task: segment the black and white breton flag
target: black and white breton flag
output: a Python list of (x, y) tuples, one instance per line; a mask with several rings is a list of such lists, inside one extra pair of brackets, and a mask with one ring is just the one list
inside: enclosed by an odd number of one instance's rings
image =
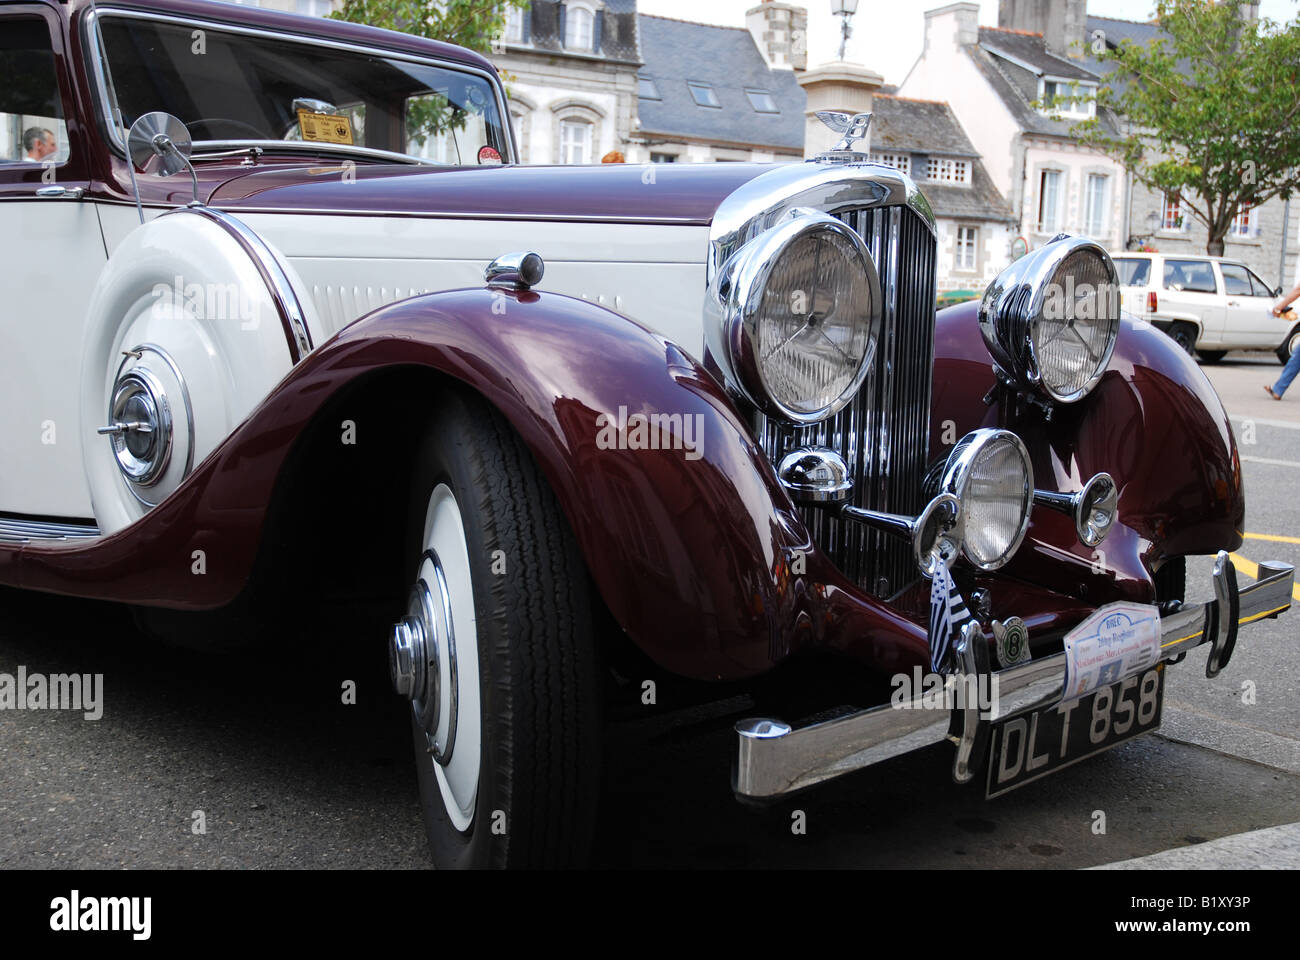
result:
[(944, 672), (957, 637), (968, 622), (973, 619), (966, 606), (945, 563), (937, 562), (932, 579), (929, 630), (929, 640), (931, 656), (931, 671), (935, 673)]

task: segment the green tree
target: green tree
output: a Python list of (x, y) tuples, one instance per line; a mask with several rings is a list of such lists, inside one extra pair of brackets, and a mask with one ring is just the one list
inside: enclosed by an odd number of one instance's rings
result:
[(508, 8), (527, 9), (531, 0), (344, 0), (343, 6), (331, 14), (332, 18), (404, 32), (465, 47), (480, 53), (488, 53), (494, 40), (503, 34)]
[[(1139, 181), (1153, 189), (1182, 195), (1185, 209), (1208, 229), (1207, 253), (1222, 256), (1226, 235), (1243, 204), (1257, 205), (1275, 197), (1288, 198), (1300, 187), (1300, 17), (1284, 25), (1265, 19), (1250, 23), (1245, 13), (1246, 0), (1158, 0), (1155, 18), (1163, 32), (1147, 46), (1126, 39), (1113, 50), (1094, 40), (1094, 56), (1116, 66), (1097, 93), (1097, 115), (1074, 127), (1075, 138), (1121, 161)], [(1118, 115), (1122, 125), (1119, 134), (1109, 133), (1100, 120), (1105, 108)]]
[[(331, 18), (402, 32), (453, 44), (486, 54), (503, 34), (508, 10), (512, 8), (526, 9), (532, 0), (344, 0), (342, 7), (330, 14)], [(409, 137), (422, 144), (427, 138), (462, 126), (466, 119), (463, 111), (449, 104), (442, 95), (432, 92), (426, 96), (409, 98), (406, 122)]]

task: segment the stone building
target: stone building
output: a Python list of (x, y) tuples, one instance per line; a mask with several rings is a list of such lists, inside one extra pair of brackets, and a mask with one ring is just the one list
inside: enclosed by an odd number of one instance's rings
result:
[[(1120, 163), (1075, 141), (1070, 133), (1075, 122), (1093, 114), (1094, 104), (1054, 109), (1037, 105), (1059, 95), (1095, 90), (1101, 77), (1067, 54), (1083, 36), (1082, 0), (1048, 3), (1043, 0), (1003, 0), (1000, 6), (1000, 23), (1021, 23), (1056, 30), (1050, 41), (1040, 32), (1016, 26), (980, 27), (976, 3), (960, 2), (926, 12), (924, 51), (899, 89), (906, 96), (946, 99), (974, 144), (997, 187), (1010, 203), (1019, 236), (1031, 250), (1063, 232), (1088, 236), (1112, 250), (1122, 249), (1127, 236), (1124, 222), (1127, 173)], [(1104, 116), (1101, 121), (1115, 130), (1115, 118)]]
[(625, 153), (636, 117), (637, 73), (641, 61), (635, 0), (533, 0), (528, 10), (510, 9), (503, 39), (492, 58), (501, 71), (509, 92), (511, 116), (523, 162), (532, 164), (595, 163), (612, 152)]
[(876, 93), (873, 98), (870, 148), (872, 160), (897, 168), (910, 175), (930, 204), (935, 215), (938, 238), (936, 271), (938, 293), (962, 289), (982, 290), (1010, 260), (1016, 219), (948, 104)]

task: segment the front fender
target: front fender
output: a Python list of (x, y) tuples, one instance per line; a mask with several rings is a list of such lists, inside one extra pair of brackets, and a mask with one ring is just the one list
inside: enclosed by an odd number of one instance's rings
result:
[(930, 456), (941, 457), (951, 439), (979, 426), (1000, 426), (1020, 434), (1031, 454), (1038, 488), (1073, 493), (1095, 472), (1109, 471), (1119, 487), (1118, 525), (1096, 551), (1079, 543), (1069, 517), (1041, 507), (1035, 507), (1026, 541), (1004, 573), (1099, 605), (1119, 598), (1152, 603), (1156, 594), (1151, 574), (1169, 557), (1238, 549), (1243, 539), (1245, 504), (1241, 467), (1229, 419), (1214, 389), (1194, 361), (1163, 334), (1144, 321), (1123, 321), (1109, 370), (1086, 399), (1071, 405), (1055, 405), (1050, 422), (1034, 405), (1019, 403), (1000, 390), (990, 405), (983, 400), (995, 383), (990, 358), (977, 327), (978, 302), (941, 310), (938, 315)]
[[(788, 558), (794, 550), (807, 550), (810, 578), (825, 566), (753, 438), (715, 380), (679, 348), (603, 307), (555, 294), (476, 289), (445, 292), (392, 304), (356, 321), (304, 359), (164, 502), (128, 527), (86, 545), (32, 545), (0, 553), (0, 582), (54, 592), (180, 609), (213, 609), (233, 602), (249, 581), (267, 512), (290, 450), (329, 401), (352, 382), (386, 368), (421, 366), (435, 369), (472, 389), (504, 414), (529, 447), (556, 493), (608, 608), (637, 644), (662, 666), (694, 678), (732, 678), (760, 673), (787, 654), (815, 617), (798, 611), (812, 602), (801, 578), (791, 576)], [(915, 647), (925, 636), (898, 615), (883, 610), (877, 624), (883, 637)], [(667, 413), (658, 430), (637, 432), (636, 417)], [(818, 582), (836, 584), (832, 568)]]

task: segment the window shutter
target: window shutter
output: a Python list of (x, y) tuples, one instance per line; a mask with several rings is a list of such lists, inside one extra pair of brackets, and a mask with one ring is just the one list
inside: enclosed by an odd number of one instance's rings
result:
[(520, 42), (526, 44), (531, 42), (531, 33), (532, 9), (531, 4), (523, 10), (521, 20), (521, 35)]
[(561, 3), (558, 6), (558, 34), (559, 46), (563, 48), (567, 47), (567, 4)]
[(605, 13), (602, 9), (595, 14), (593, 26), (593, 38), (592, 47), (593, 53), (600, 53), (602, 49), (603, 31)]

